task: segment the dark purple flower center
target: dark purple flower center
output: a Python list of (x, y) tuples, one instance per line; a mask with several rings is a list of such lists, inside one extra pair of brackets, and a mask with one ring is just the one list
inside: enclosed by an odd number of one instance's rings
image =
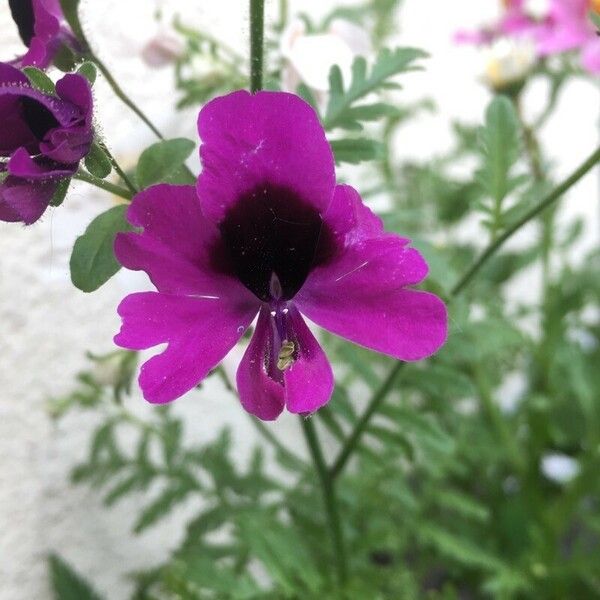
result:
[(17, 25), (19, 34), (25, 45), (29, 47), (35, 31), (35, 19), (32, 0), (9, 0), (9, 5), (13, 19)]
[(58, 122), (50, 110), (35, 100), (24, 96), (21, 99), (21, 103), (24, 119), (31, 131), (38, 140), (43, 140), (48, 131), (58, 126)]
[(318, 212), (289, 189), (266, 183), (241, 196), (220, 224), (220, 229), (231, 267), (242, 283), (263, 301), (284, 300), (292, 298), (301, 288), (312, 268), (324, 260), (327, 253), (322, 250), (329, 246), (333, 238)]

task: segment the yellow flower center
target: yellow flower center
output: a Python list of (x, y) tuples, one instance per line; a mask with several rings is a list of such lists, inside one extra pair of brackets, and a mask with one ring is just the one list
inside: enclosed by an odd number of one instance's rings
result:
[(590, 9), (598, 14), (600, 14), (600, 0), (590, 0)]

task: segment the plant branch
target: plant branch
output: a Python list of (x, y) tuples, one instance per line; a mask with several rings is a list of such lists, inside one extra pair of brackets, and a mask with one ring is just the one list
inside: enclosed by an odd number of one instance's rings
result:
[[(600, 146), (568, 177), (540, 202), (496, 239), (484, 250), (480, 256), (451, 290), (449, 301), (463, 291), (487, 262), (500, 248), (504, 243), (526, 224), (542, 213), (551, 206), (568, 190), (600, 162)], [(405, 363), (397, 361), (380, 387), (374, 394), (368, 404), (362, 416), (347, 439), (329, 471), (330, 476), (334, 478), (339, 475), (347, 463), (372, 417), (385, 399), (392, 388), (397, 377)]]
[(347, 567), (345, 551), (333, 478), (327, 468), (317, 434), (311, 419), (300, 417), (303, 431), (320, 483), (327, 517), (327, 522), (330, 534), (339, 586), (343, 586), (347, 578)]
[(97, 141), (106, 154), (110, 161), (112, 166), (117, 173), (132, 193), (135, 195), (138, 191), (137, 187), (133, 183), (125, 172), (121, 167), (106, 145), (103, 141)]
[(81, 169), (72, 177), (77, 180), (82, 181), (116, 195), (127, 200), (131, 200), (133, 194), (128, 190), (105, 180), (97, 178)]
[(87, 57), (87, 58), (95, 64), (103, 75), (119, 99), (135, 113), (151, 130), (159, 139), (164, 139), (164, 136), (146, 115), (125, 92), (120, 86), (102, 60), (95, 55), (91, 50)]

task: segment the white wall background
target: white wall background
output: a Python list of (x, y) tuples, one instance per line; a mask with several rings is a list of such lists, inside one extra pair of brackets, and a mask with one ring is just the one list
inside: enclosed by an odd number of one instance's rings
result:
[[(129, 534), (134, 501), (105, 510), (98, 496), (87, 488), (68, 485), (70, 467), (82, 458), (95, 423), (93, 415), (73, 415), (56, 425), (47, 418), (46, 398), (70, 391), (75, 373), (84, 366), (83, 350), (108, 351), (118, 324), (115, 307), (131, 282), (120, 278), (88, 297), (68, 285), (68, 248), (73, 239), (82, 232), (91, 215), (108, 207), (111, 200), (80, 183), (75, 186), (63, 208), (48, 213), (40, 223), (28, 228), (0, 222), (0, 600), (25, 600), (50, 598), (44, 556), (51, 549), (57, 549), (80, 570), (111, 600), (127, 598), (126, 572), (160, 562), (182, 534), (182, 522), (190, 507), (179, 510), (171, 522), (136, 538)], [(451, 39), (454, 30), (479, 23), (495, 13), (495, 0), (459, 0), (433, 3), (420, 0), (407, 0), (402, 16), (400, 43), (426, 48), (432, 55), (425, 72), (413, 75), (405, 88), (408, 97), (433, 96), (442, 110), (437, 117), (425, 116), (405, 130), (398, 147), (403, 154), (426, 158), (449, 142), (448, 119), (481, 120), (488, 92), (475, 79), (481, 62), (475, 51), (453, 46)], [(160, 0), (95, 2), (82, 0), (86, 28), (102, 56), (130, 94), (170, 136), (181, 134), (195, 138), (195, 112), (173, 113), (172, 76), (170, 70), (147, 71), (138, 52), (156, 30), (152, 15)], [(598, 94), (590, 83), (573, 83), (562, 97), (558, 115), (545, 130), (543, 140), (556, 162), (557, 177), (568, 173), (597, 143)], [(215, 383), (176, 402), (177, 410), (186, 415), (187, 434), (198, 440), (209, 439), (225, 422), (234, 428), (237, 455), (242, 461), (256, 437), (242, 409)], [(166, 0), (160, 4), (185, 16), (187, 22), (199, 25), (245, 53), (248, 28), (244, 1), (194, 2), (187, 0)], [(110, 94), (102, 81), (96, 85), (97, 110), (108, 141), (124, 163), (134, 160), (137, 150), (152, 141), (152, 135)], [(579, 184), (570, 195), (563, 212), (587, 216), (586, 246), (598, 243), (597, 177), (589, 177)], [(20, 46), (5, 1), (0, 6), (0, 57), (9, 58)], [(329, 0), (306, 0), (291, 3), (309, 13), (320, 15), (333, 3)], [(289, 439), (296, 434), (294, 419), (284, 417), (271, 428)], [(151, 410), (138, 395), (131, 400), (131, 409), (141, 412)], [(528, 102), (534, 107), (541, 91), (533, 89)], [(276, 2), (267, 2), (268, 9), (275, 12)]]

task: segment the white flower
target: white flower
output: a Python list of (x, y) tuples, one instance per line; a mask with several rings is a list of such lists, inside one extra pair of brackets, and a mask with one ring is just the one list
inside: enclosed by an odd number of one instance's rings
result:
[(515, 38), (511, 39), (503, 38), (496, 41), (485, 54), (485, 63), (484, 80), (486, 84), (494, 89), (499, 90), (522, 81), (526, 78), (536, 64), (536, 55), (534, 43), (529, 40)]
[(145, 44), (141, 52), (142, 58), (147, 65), (156, 68), (167, 66), (177, 61), (183, 54), (185, 46), (181, 38), (168, 31), (159, 31), (151, 38)]
[(541, 472), (550, 480), (562, 484), (567, 483), (577, 476), (580, 470), (579, 463), (574, 459), (568, 455), (556, 453), (549, 453), (542, 456), (541, 467)]
[(372, 50), (368, 33), (360, 27), (346, 20), (337, 19), (332, 21), (326, 32), (311, 34), (307, 33), (305, 23), (300, 20), (293, 21), (284, 31), (281, 38), (281, 52), (286, 61), (282, 76), (283, 90), (295, 91), (302, 81), (322, 98), (329, 88), (328, 81), (331, 66), (338, 64), (346, 81), (350, 81), (351, 67), (355, 57), (359, 55), (367, 56)]

